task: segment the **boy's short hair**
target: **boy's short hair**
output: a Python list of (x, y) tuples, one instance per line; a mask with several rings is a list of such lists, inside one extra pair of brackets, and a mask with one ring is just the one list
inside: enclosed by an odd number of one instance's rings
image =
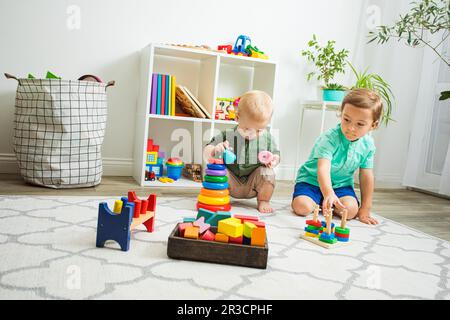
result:
[(250, 117), (256, 121), (265, 121), (271, 118), (273, 111), (273, 105), (271, 97), (263, 91), (255, 90), (247, 92), (241, 96), (238, 105), (236, 112), (239, 116), (245, 115)]
[(371, 90), (363, 88), (357, 88), (352, 90), (347, 94), (343, 100), (341, 105), (340, 112), (342, 113), (346, 104), (350, 104), (358, 108), (371, 109), (373, 113), (373, 121), (379, 123), (381, 118), (383, 114), (383, 103), (379, 95), (375, 92)]

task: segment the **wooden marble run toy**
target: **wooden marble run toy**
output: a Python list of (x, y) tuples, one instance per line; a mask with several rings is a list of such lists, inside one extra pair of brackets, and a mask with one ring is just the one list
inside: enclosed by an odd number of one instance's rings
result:
[(107, 203), (103, 202), (99, 204), (96, 247), (104, 247), (106, 240), (115, 240), (120, 246), (122, 251), (128, 251), (130, 242), (131, 230), (142, 224), (146, 227), (147, 232), (154, 232), (154, 225), (156, 205), (156, 194), (150, 194), (148, 199), (138, 199), (134, 191), (129, 191), (128, 196), (115, 201), (113, 212), (109, 209)]
[(335, 226), (332, 222), (332, 214), (331, 210), (324, 210), (325, 221), (321, 221), (318, 219), (319, 207), (318, 205), (314, 208), (313, 219), (305, 221), (307, 225), (304, 229), (304, 233), (299, 236), (303, 239), (328, 249), (348, 244), (349, 242), (350, 229), (346, 228), (346, 224), (348, 212), (347, 209), (343, 209), (341, 220), (340, 227)]

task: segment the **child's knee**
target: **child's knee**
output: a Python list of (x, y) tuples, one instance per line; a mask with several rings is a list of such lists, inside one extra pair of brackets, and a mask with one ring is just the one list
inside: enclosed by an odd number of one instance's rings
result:
[(294, 198), (291, 204), (294, 213), (300, 216), (306, 216), (311, 213), (314, 209), (314, 205), (309, 201), (306, 200), (301, 197), (298, 197)]

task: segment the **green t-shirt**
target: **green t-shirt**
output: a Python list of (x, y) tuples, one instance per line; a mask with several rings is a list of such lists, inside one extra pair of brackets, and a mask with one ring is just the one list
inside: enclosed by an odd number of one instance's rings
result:
[(354, 181), (353, 176), (355, 171), (359, 168), (364, 168), (366, 169), (373, 168), (373, 161), (376, 148), (372, 137), (368, 134), (355, 141), (349, 141), (342, 132), (340, 123), (335, 127), (325, 132), (316, 140), (308, 160), (302, 165), (298, 171), (296, 182), (305, 182), (319, 187), (317, 174), (318, 166), (318, 159), (329, 159), (331, 162), (331, 180), (333, 189), (346, 186), (354, 186)]
[(223, 131), (214, 137), (207, 145), (216, 145), (224, 141), (228, 141), (233, 153), (236, 153), (236, 159), (234, 163), (226, 165), (228, 170), (230, 171), (244, 184), (247, 180), (249, 175), (262, 164), (258, 160), (258, 153), (261, 151), (269, 151), (280, 156), (280, 152), (277, 147), (273, 137), (267, 129), (260, 137), (252, 140), (248, 140), (241, 136), (237, 130), (237, 125), (234, 128)]

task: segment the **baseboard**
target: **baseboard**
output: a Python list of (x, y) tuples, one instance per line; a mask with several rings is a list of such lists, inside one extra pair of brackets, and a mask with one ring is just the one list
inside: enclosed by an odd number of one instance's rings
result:
[[(132, 159), (114, 158), (103, 158), (103, 176), (132, 176), (133, 163)], [(0, 153), (0, 173), (19, 173), (15, 155), (11, 154)]]

